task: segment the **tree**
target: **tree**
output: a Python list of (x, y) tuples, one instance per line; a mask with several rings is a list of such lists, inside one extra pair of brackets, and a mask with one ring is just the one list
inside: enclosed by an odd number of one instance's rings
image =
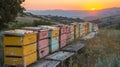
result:
[(22, 13), (24, 9), (25, 8), (20, 5), (26, 0), (0, 0), (0, 31), (1, 29), (6, 27), (8, 23), (14, 20), (15, 20), (16, 16), (17, 18), (18, 13)]

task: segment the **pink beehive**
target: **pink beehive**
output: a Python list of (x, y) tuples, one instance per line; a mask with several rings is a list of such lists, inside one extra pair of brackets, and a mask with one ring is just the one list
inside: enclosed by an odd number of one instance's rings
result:
[(67, 39), (67, 34), (63, 34), (61, 35), (59, 40), (63, 40)]
[(39, 34), (40, 37), (38, 38), (43, 39), (48, 38), (48, 30), (41, 30)]
[(66, 31), (67, 30), (66, 32), (69, 33), (71, 32), (71, 27), (67, 27)]
[(40, 49), (38, 50), (39, 54), (38, 54), (40, 59), (41, 58), (42, 58), (48, 55), (49, 53), (49, 47), (48, 46), (42, 49)]
[(71, 38), (71, 34), (69, 33), (65, 35), (67, 35), (67, 38), (65, 39), (70, 39)]
[(46, 39), (42, 39), (44, 40), (40, 40), (38, 43), (38, 48), (41, 49), (49, 45), (48, 42), (50, 40)]
[(69, 36), (68, 38), (69, 34), (67, 32), (66, 37), (66, 39), (69, 39)]
[(94, 24), (94, 31), (96, 31), (97, 33), (98, 29), (99, 29), (97, 24)]
[(67, 33), (66, 32), (66, 27), (61, 27), (61, 34)]
[(62, 48), (66, 46), (67, 44), (66, 40), (61, 40), (60, 43), (60, 48)]
[(57, 25), (56, 28), (57, 26), (60, 30), (60, 34), (65, 34), (66, 32), (66, 26), (64, 25)]

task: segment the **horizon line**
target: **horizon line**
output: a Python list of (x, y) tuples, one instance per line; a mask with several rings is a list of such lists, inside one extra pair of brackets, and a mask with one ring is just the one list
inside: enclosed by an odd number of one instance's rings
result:
[[(77, 9), (79, 10), (75, 9), (27, 9), (26, 7), (26, 11), (29, 10), (39, 10), (43, 11), (50, 10), (60, 10), (69, 11), (67, 10), (76, 11), (89, 11), (91, 10), (86, 10), (82, 9), (84, 10)], [(108, 9), (116, 8), (120, 8), (120, 7), (113, 7), (109, 8), (99, 9), (96, 9), (96, 11)]]

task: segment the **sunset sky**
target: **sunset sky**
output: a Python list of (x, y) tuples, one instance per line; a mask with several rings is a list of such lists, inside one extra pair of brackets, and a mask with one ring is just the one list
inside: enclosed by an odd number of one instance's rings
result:
[(24, 1), (23, 6), (27, 9), (40, 10), (55, 9), (71, 10), (97, 10), (106, 8), (119, 7), (120, 7), (120, 0), (25, 0), (25, 3)]

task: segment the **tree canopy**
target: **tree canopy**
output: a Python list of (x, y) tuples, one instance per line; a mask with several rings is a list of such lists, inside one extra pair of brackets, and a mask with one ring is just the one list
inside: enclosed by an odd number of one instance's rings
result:
[(6, 27), (9, 22), (14, 21), (18, 14), (19, 13), (23, 12), (24, 9), (25, 8), (20, 5), (26, 0), (0, 0), (0, 30), (5, 27)]

